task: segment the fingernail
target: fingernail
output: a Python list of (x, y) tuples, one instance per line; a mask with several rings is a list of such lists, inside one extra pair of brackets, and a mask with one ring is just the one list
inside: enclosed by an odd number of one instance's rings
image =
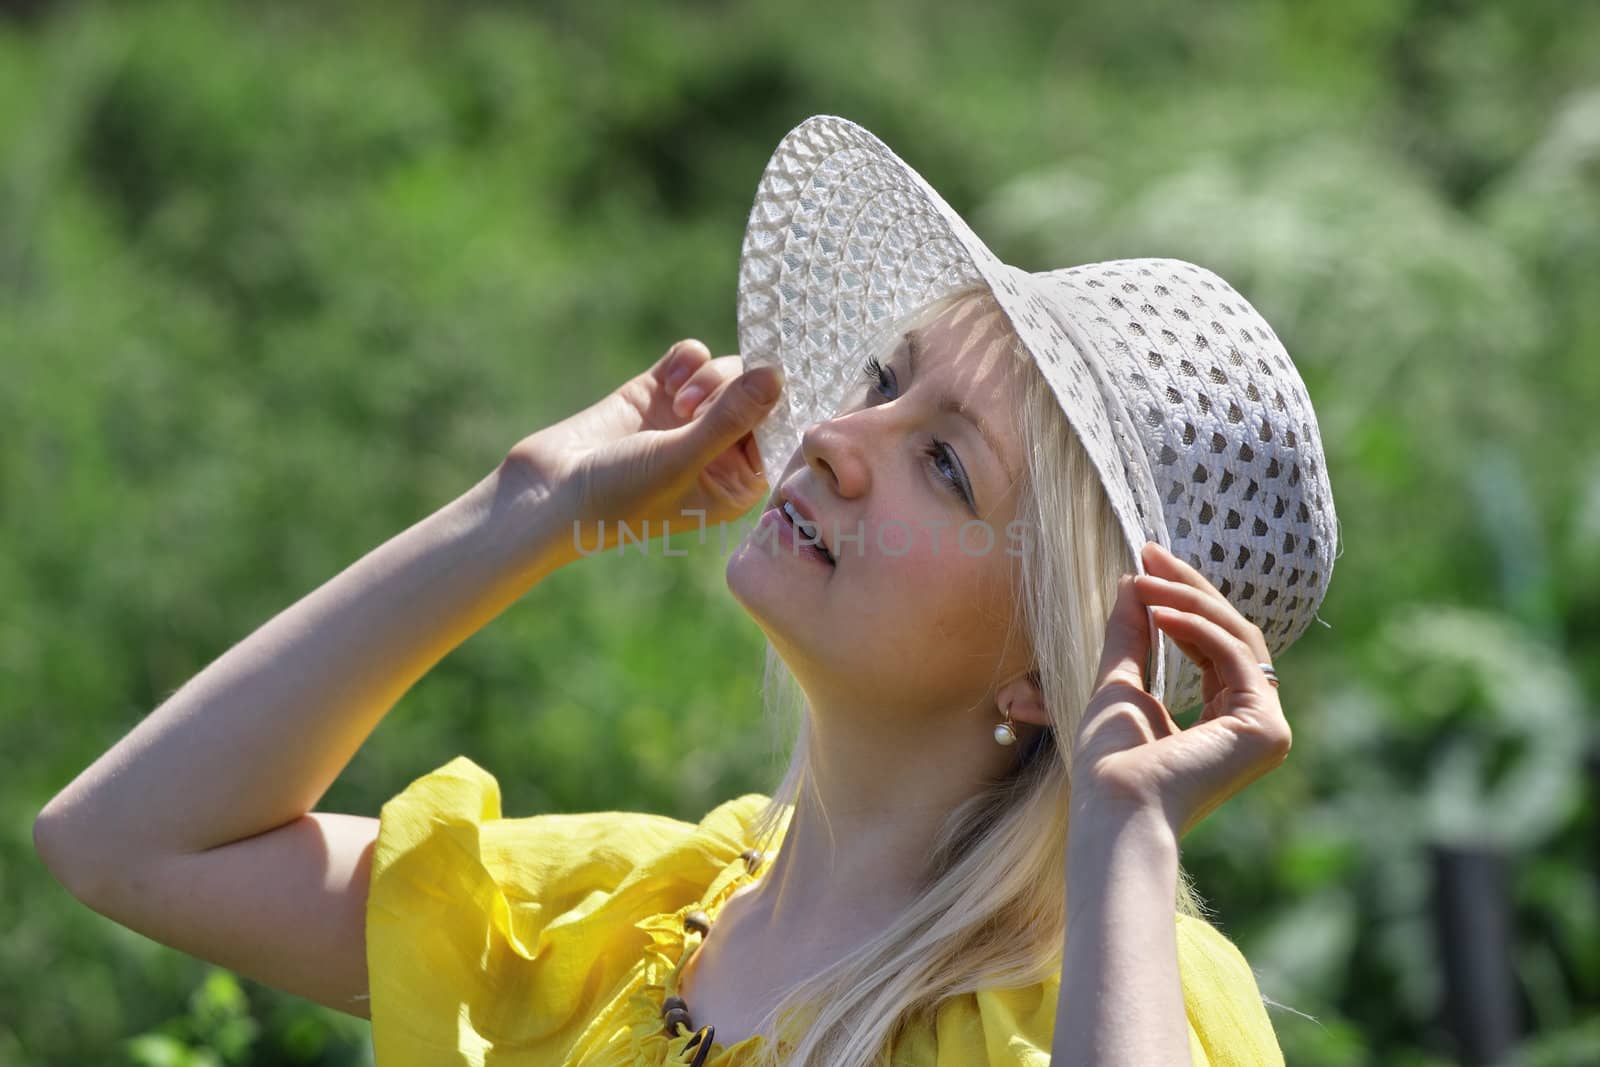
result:
[(669, 372), (667, 380), (669, 387), (676, 389), (690, 376), (692, 370), (683, 354), (683, 346), (679, 346), (679, 350), (675, 356), (676, 362)]
[(686, 415), (694, 411), (695, 406), (706, 394), (700, 386), (692, 386), (685, 389), (675, 397), (674, 405), (681, 413)]
[(764, 404), (775, 400), (781, 389), (782, 382), (781, 373), (771, 367), (759, 367), (743, 376), (742, 385), (749, 395), (759, 402)]

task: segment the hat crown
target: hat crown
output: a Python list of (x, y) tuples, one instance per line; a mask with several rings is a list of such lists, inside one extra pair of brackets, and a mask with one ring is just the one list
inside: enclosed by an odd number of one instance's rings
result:
[(1309, 625), (1324, 595), (1337, 548), (1337, 524), (1316, 417), (1304, 382), (1273, 329), (1252, 305), (1221, 277), (1205, 268), (1178, 259), (1146, 258), (1099, 262), (1030, 275), (1054, 316), (1071, 321), (1071, 332), (1100, 383), (1118, 438), (1138, 445), (1122, 449), (1129, 464), (1144, 464), (1129, 480), (1150, 478), (1173, 553), (1199, 570), (1245, 615), (1260, 627), (1273, 654), (1287, 648)]

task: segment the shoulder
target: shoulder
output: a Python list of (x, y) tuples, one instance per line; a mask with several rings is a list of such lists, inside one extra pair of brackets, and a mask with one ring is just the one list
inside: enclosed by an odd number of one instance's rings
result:
[[(1178, 914), (1177, 920), (1180, 977), (1193, 1040), (1199, 1047), (1194, 1061), (1220, 1067), (1271, 1065), (1281, 1067), (1283, 1058), (1252, 968), (1236, 945), (1206, 919)], [(1198, 1051), (1203, 1050), (1206, 1058), (1201, 1060)]]
[[(1191, 1036), (1192, 1061), (1199, 1067), (1280, 1067), (1284, 1062), (1252, 972), (1240, 950), (1219, 930), (1204, 920), (1175, 912), (1180, 975)], [(939, 1005), (930, 1026), (909, 1029), (898, 1042), (894, 1063), (932, 1067), (979, 1063), (1012, 1067), (1046, 1067), (1050, 1063), (1060, 991), (1059, 971), (1038, 982), (1021, 986), (987, 988), (949, 998)]]
[(1236, 993), (1260, 999), (1253, 971), (1238, 947), (1216, 927), (1203, 918), (1180, 913), (1176, 916), (1180, 967), (1187, 986), (1189, 979), (1202, 980), (1206, 985), (1227, 987)]

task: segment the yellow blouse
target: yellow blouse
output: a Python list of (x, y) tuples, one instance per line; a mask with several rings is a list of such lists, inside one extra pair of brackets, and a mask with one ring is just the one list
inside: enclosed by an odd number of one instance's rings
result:
[[(415, 781), (383, 806), (366, 914), (371, 1021), (377, 1067), (621, 1067), (691, 1063), (694, 1033), (680, 1024), (674, 1037), (664, 1034), (661, 1002), (700, 935), (685, 932), (684, 917), (698, 908), (714, 918), (722, 902), (753, 877), (742, 855), (755, 845), (747, 830), (768, 797), (750, 793), (716, 806), (697, 826), (660, 815), (613, 811), (503, 818), (498, 780), (463, 755)], [(1041, 1067), (1049, 1062), (1059, 985), (1059, 977), (1030, 987), (989, 989), (947, 1000), (927, 1027), (904, 1034), (892, 1052), (894, 1067)], [(1177, 923), (1180, 968), (1195, 1067), (1255, 1067), (1284, 1063), (1252, 974), (1238, 949), (1212, 926), (1180, 914)], [(766, 1039), (756, 1035), (728, 1047), (714, 1041), (702, 1067), (737, 1067)]]

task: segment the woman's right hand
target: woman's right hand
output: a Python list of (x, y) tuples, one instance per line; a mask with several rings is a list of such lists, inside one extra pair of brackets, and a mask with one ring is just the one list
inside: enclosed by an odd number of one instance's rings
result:
[[(588, 555), (618, 542), (622, 522), (643, 539), (668, 523), (698, 526), (698, 518), (685, 512), (703, 511), (706, 525), (728, 522), (744, 514), (769, 491), (751, 430), (771, 410), (782, 386), (781, 373), (769, 366), (742, 373), (738, 355), (713, 359), (705, 345), (693, 339), (677, 342), (654, 364), (590, 407), (520, 441), (508, 453), (507, 464), (541, 494), (563, 496), (575, 522), (574, 540)], [(761, 386), (769, 387), (765, 400), (757, 395)]]

